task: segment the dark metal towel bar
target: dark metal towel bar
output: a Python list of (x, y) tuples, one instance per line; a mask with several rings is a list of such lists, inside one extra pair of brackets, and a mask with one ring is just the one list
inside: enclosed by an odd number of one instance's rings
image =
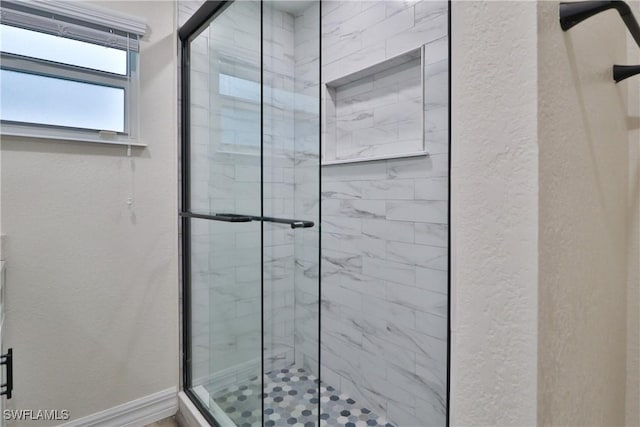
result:
[(270, 217), (265, 217), (246, 215), (227, 213), (222, 213), (210, 215), (185, 212), (181, 212), (180, 215), (184, 217), (229, 222), (243, 222), (260, 221), (284, 224), (290, 225), (291, 228), (310, 228), (315, 225), (313, 221)]
[[(626, 2), (618, 0), (612, 0), (608, 1), (594, 1), (564, 2), (560, 3), (560, 24), (563, 31), (567, 31), (574, 26), (591, 17), (602, 12), (612, 9), (616, 9), (624, 22), (636, 43), (640, 48), (640, 26), (634, 16), (630, 7)], [(634, 75), (640, 73), (640, 66), (624, 66), (614, 65), (613, 70), (613, 77), (616, 83)]]
[[(314, 222), (305, 220), (288, 219), (268, 217), (263, 217), (262, 220), (266, 222), (271, 222), (275, 223), (288, 224), (293, 228), (310, 228), (314, 226)], [(255, 220), (261, 220), (257, 216)]]
[(253, 217), (249, 216), (234, 214), (216, 214), (210, 215), (193, 213), (181, 212), (180, 215), (184, 217), (211, 220), (229, 222), (249, 222), (253, 221)]

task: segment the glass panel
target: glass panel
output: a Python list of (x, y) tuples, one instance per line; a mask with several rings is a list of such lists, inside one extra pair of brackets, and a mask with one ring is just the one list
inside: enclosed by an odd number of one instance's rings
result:
[(319, 417), (319, 280), (318, 276), (319, 254), (319, 1), (271, 1), (263, 3), (263, 133), (264, 215), (268, 217), (290, 218), (314, 222), (314, 227), (293, 229), (285, 225), (264, 222), (264, 315), (265, 425), (285, 426), (292, 425), (317, 426)]
[(87, 68), (123, 75), (127, 75), (127, 51), (80, 41), (24, 29), (3, 24), (0, 24), (0, 51), (13, 54)]
[[(255, 217), (261, 217), (260, 48), (260, 3), (254, 0), (231, 3), (190, 45), (190, 203), (192, 212), (207, 214), (236, 214)], [(262, 358), (261, 341), (262, 319), (261, 221), (225, 222), (213, 220), (192, 220), (191, 240), (192, 260), (192, 368), (191, 389), (221, 425), (262, 425)]]
[(110, 131), (125, 132), (125, 93), (124, 89), (13, 71), (0, 69), (0, 90), (2, 94), (1, 100), (0, 119), (4, 121), (10, 121)]
[(233, 223), (200, 219), (191, 219), (191, 354), (192, 358), (191, 379), (191, 389), (222, 425), (229, 420), (240, 426), (246, 421), (253, 425), (261, 425), (261, 344), (260, 340), (261, 322), (261, 269), (260, 222)]
[(208, 213), (232, 213), (257, 216), (261, 216), (260, 184), (260, 3), (255, 1), (243, 1), (233, 3), (213, 20), (209, 28), (198, 35), (191, 44), (191, 65), (190, 69), (191, 99), (191, 207), (193, 212)]

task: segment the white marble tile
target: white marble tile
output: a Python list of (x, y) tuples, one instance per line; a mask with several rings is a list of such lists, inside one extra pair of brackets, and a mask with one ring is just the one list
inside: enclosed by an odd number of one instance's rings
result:
[(396, 283), (389, 283), (387, 286), (387, 300), (413, 310), (429, 313), (442, 317), (446, 317), (447, 307), (448, 302), (446, 295), (432, 292), (419, 288), (411, 286), (406, 286)]
[(359, 273), (362, 272), (364, 260), (367, 259), (360, 255), (356, 255), (343, 252), (326, 249), (322, 251), (322, 274), (331, 275), (341, 271), (347, 271)]
[(446, 17), (448, 13), (448, 6), (447, 1), (435, 0), (429, 0), (427, 1), (420, 1), (415, 4), (415, 22), (416, 26), (420, 26), (424, 23), (422, 22), (431, 20), (435, 18), (439, 18)]
[(362, 233), (363, 235), (385, 240), (391, 241), (414, 242), (414, 224), (412, 223), (373, 219), (362, 219)]
[(387, 242), (387, 259), (398, 262), (421, 267), (446, 270), (447, 266), (447, 248), (400, 242)]
[(416, 267), (416, 286), (430, 291), (440, 293), (446, 295), (448, 292), (448, 278), (447, 271), (418, 267)]
[(440, 108), (446, 108), (448, 104), (449, 93), (448, 92), (448, 62), (446, 59), (426, 66), (425, 73), (426, 73), (425, 88), (425, 105), (428, 111)]
[(386, 253), (386, 245), (384, 241), (360, 235), (351, 235), (328, 233), (323, 233), (322, 242), (322, 250), (336, 250), (356, 255), (384, 258)]
[[(382, 144), (387, 144), (392, 143), (398, 139), (398, 130), (397, 126), (385, 126), (373, 124), (367, 127), (359, 129), (354, 129), (352, 132), (352, 143), (358, 147)], [(350, 147), (345, 147), (345, 144), (338, 143), (337, 151), (339, 159), (343, 150), (348, 154)]]
[(389, 178), (427, 178), (441, 175), (434, 174), (434, 156), (425, 156), (427, 157), (393, 159), (387, 161), (387, 170)]
[(323, 67), (323, 79), (326, 81), (332, 81), (369, 67), (378, 63), (385, 59), (386, 50), (384, 45), (376, 45), (369, 47), (365, 47), (359, 51), (349, 56), (325, 65)]
[[(406, 404), (405, 402), (390, 401), (387, 406), (387, 415), (390, 420), (400, 426), (420, 426), (431, 427), (432, 424), (427, 423), (416, 415), (416, 409), (417, 403), (411, 406)], [(415, 400), (418, 400), (417, 395)]]
[(420, 311), (415, 311), (416, 321), (415, 328), (422, 333), (444, 341), (446, 341), (448, 332), (447, 327), (447, 318), (433, 314)]
[(374, 88), (393, 88), (397, 91), (405, 90), (403, 89), (407, 86), (413, 88), (420, 85), (421, 81), (421, 62), (420, 58), (408, 59), (412, 57), (409, 57), (402, 60), (407, 61), (382, 70), (374, 74)]
[(363, 42), (364, 46), (376, 46), (384, 43), (388, 39), (395, 35), (404, 33), (414, 26), (414, 8), (407, 8), (393, 15), (388, 17), (382, 21), (366, 27), (363, 33)]
[(362, 344), (364, 351), (371, 353), (384, 355), (386, 360), (395, 360), (399, 365), (408, 366), (415, 366), (416, 362), (416, 353), (404, 347), (401, 347), (391, 342), (384, 340), (382, 331), (374, 331), (370, 332), (364, 332)]
[[(363, 307), (363, 297), (361, 293), (349, 289), (338, 284), (334, 284), (332, 280), (327, 280), (324, 285), (322, 290), (323, 294), (323, 297), (331, 300), (340, 301), (340, 304), (350, 308), (351, 309), (362, 311)], [(349, 327), (348, 322), (343, 322), (342, 326), (346, 328)], [(330, 318), (332, 317), (330, 312), (328, 312), (326, 318)]]
[(415, 329), (416, 321), (416, 314), (415, 310), (408, 306), (390, 301), (388, 297), (388, 291), (389, 287), (393, 287), (395, 284), (387, 285), (387, 295), (381, 298), (369, 295), (365, 295), (362, 297), (363, 303), (363, 308), (372, 313), (375, 313), (380, 318), (393, 323), (400, 327)]
[(412, 7), (421, 0), (394, 0), (390, 1), (384, 1), (385, 7), (385, 13), (387, 17), (402, 11), (408, 7)]
[(354, 235), (360, 235), (362, 230), (362, 224), (360, 219), (354, 218), (350, 218), (339, 216), (333, 216), (323, 215), (322, 222), (323, 232), (335, 234)]
[(415, 285), (415, 267), (406, 264), (366, 257), (362, 261), (362, 273), (372, 277), (377, 277), (392, 282), (410, 285)]
[[(336, 116), (339, 125), (347, 120), (351, 121), (358, 120), (363, 124), (370, 126), (377, 124), (385, 124), (382, 119), (386, 118), (381, 116), (382, 111), (378, 111), (378, 117), (374, 118), (376, 108), (393, 105), (397, 106), (398, 100), (398, 91), (391, 88), (381, 88), (373, 89), (364, 93), (354, 95), (336, 100)], [(363, 126), (359, 126), (355, 129), (361, 129)]]
[(414, 27), (390, 37), (385, 40), (386, 46), (386, 57), (389, 58), (418, 47), (422, 45), (444, 37), (447, 33), (447, 15), (442, 15), (418, 22)]
[(357, 182), (346, 182), (332, 181), (330, 182), (323, 182), (322, 189), (322, 197), (325, 198), (352, 199), (356, 199), (361, 198), (361, 185)]
[(448, 177), (432, 177), (428, 178), (419, 178), (415, 179), (415, 200), (421, 200), (444, 201), (448, 200)]
[(391, 201), (387, 203), (387, 219), (391, 220), (400, 221), (426, 222), (433, 223), (447, 223), (447, 203), (443, 201)]
[(346, 288), (362, 294), (366, 296), (374, 296), (380, 298), (386, 298), (386, 283), (378, 278), (370, 277), (362, 274), (350, 272), (342, 272), (335, 277), (339, 280), (340, 285)]
[(340, 24), (357, 15), (361, 12), (362, 8), (361, 2), (357, 1), (329, 1), (323, 2), (322, 9), (322, 17), (323, 33), (325, 33), (327, 29), (331, 29), (340, 26)]
[(326, 166), (322, 168), (322, 176), (323, 186), (326, 186), (326, 183), (331, 181), (380, 180), (385, 179), (387, 175), (386, 164), (383, 162), (370, 162), (366, 163), (357, 163)]
[(414, 199), (414, 184), (413, 180), (406, 180), (399, 179), (395, 180), (387, 180), (365, 181), (361, 183), (361, 189), (363, 198), (377, 200), (410, 200)]
[(415, 223), (415, 242), (424, 245), (434, 246), (446, 248), (448, 244), (447, 240), (448, 238), (448, 226), (445, 224), (421, 223)]

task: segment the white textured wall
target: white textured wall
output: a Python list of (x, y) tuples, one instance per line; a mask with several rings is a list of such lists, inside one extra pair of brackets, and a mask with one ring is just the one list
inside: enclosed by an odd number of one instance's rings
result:
[(538, 166), (537, 123), (536, 4), (525, 2), (452, 2), (452, 204), (451, 208), (453, 316), (451, 399), (452, 425), (469, 426), (495, 425), (526, 426), (536, 425), (537, 309), (537, 230)]
[(628, 324), (637, 325), (637, 299), (627, 303), (627, 289), (637, 287), (637, 265), (627, 265), (630, 248), (632, 264), (637, 262), (637, 244), (627, 238), (637, 226), (627, 212), (637, 206), (637, 186), (629, 184), (629, 164), (636, 174), (637, 147), (627, 145), (637, 134), (630, 131), (636, 121), (627, 114), (638, 109), (627, 102), (627, 86), (611, 82), (611, 65), (628, 63), (624, 28), (615, 12), (606, 12), (563, 34), (558, 24), (558, 3), (455, 2), (453, 8), (453, 146), (452, 194), (454, 321), (452, 365), (452, 417), (454, 425), (623, 425), (627, 387), (627, 425), (637, 425), (637, 365), (632, 361), (637, 360), (637, 336), (625, 332)]
[[(176, 40), (173, 2), (105, 2), (100, 6), (146, 18), (149, 32), (141, 44), (141, 139), (150, 145), (146, 150), (134, 149), (132, 158), (126, 158), (126, 147), (93, 144), (2, 138), (2, 185), (3, 229), (10, 238), (7, 298), (8, 302), (6, 341), (15, 351), (15, 391), (9, 407), (17, 409), (68, 409), (74, 419), (178, 385), (178, 285), (177, 223)], [(135, 201), (131, 209), (126, 204), (130, 194)]]
[(628, 156), (627, 101), (625, 85), (615, 85), (611, 77), (612, 64), (627, 64), (626, 29), (615, 11), (598, 15), (563, 33), (558, 24), (558, 3), (541, 1), (538, 5), (538, 49), (540, 178), (539, 185), (539, 422), (546, 425), (622, 425), (624, 421), (625, 390), (627, 241), (629, 233), (627, 222)]

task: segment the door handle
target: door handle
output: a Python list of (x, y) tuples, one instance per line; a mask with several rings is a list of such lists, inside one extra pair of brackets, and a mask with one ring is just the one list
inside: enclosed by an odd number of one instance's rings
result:
[(12, 398), (13, 382), (13, 359), (12, 348), (9, 348), (6, 354), (0, 356), (0, 365), (6, 365), (6, 383), (0, 385), (0, 395), (6, 395), (8, 400)]

